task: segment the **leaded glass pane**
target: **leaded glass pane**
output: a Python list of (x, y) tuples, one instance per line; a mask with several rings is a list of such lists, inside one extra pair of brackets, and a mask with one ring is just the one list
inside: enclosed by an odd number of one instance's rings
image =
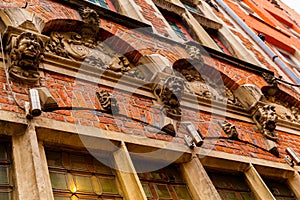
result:
[(7, 160), (8, 159), (6, 147), (6, 144), (2, 143), (0, 143), (0, 160)]
[(185, 40), (187, 40), (187, 38), (179, 26), (174, 22), (170, 20), (168, 20), (168, 24), (169, 23), (171, 27), (179, 37)]
[(118, 194), (118, 192), (115, 180), (113, 179), (105, 178), (101, 177), (99, 178), (103, 194), (104, 193)]
[(148, 184), (142, 184), (143, 189), (146, 195), (146, 197), (150, 198), (151, 196), (152, 198), (152, 195)]
[(48, 164), (48, 166), (55, 167), (63, 167), (62, 160), (62, 153), (60, 152), (50, 151), (46, 151), (46, 155)]
[(9, 168), (7, 167), (0, 166), (0, 184), (9, 184)]
[(66, 174), (60, 173), (58, 173), (50, 172), (50, 176), (52, 187), (55, 189), (68, 189)]
[(70, 155), (70, 157), (72, 169), (81, 170), (88, 170), (88, 165), (84, 155)]
[(187, 186), (181, 185), (176, 185), (178, 186), (173, 186), (174, 189), (178, 198), (181, 200), (192, 200), (190, 196), (186, 187)]
[(296, 200), (296, 198), (293, 192), (288, 185), (287, 185), (285, 180), (268, 180), (268, 179), (264, 181), (276, 199), (285, 200), (289, 200), (291, 199)]
[(54, 196), (54, 200), (70, 200), (70, 197), (62, 197)]
[(74, 177), (77, 190), (77, 191), (92, 192), (93, 192), (93, 189), (91, 177), (87, 176), (83, 176), (75, 175)]
[(96, 172), (98, 172), (102, 174), (112, 174), (112, 170), (107, 166), (98, 161), (99, 160), (94, 159), (93, 161), (94, 167)]
[(159, 198), (162, 198), (171, 199), (171, 198), (167, 185), (159, 184), (154, 184), (154, 187), (157, 194)]
[(0, 192), (0, 199), (3, 200), (11, 200), (11, 193), (7, 192)]

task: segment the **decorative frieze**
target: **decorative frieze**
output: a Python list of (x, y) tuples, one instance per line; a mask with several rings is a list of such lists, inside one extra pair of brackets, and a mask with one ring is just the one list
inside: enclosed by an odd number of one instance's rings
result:
[(40, 62), (43, 58), (44, 46), (43, 42), (39, 36), (33, 33), (29, 32), (23, 32), (19, 36), (11, 38), (11, 48), (8, 48), (10, 60), (10, 65), (8, 70), (11, 77), (22, 82), (29, 83), (35, 83), (39, 80), (40, 76), (38, 71)]

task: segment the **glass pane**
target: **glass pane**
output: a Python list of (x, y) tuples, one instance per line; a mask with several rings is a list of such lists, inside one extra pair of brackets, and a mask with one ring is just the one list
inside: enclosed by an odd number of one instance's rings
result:
[(293, 192), (290, 188), (285, 182), (285, 180), (265, 180), (265, 182), (272, 193), (278, 200), (280, 196), (295, 198), (293, 197), (295, 196)]
[(167, 187), (167, 185), (158, 184), (154, 184), (154, 187), (158, 196), (160, 197), (158, 198), (164, 198), (171, 199), (171, 197), (169, 191)]
[(152, 193), (151, 192), (148, 184), (142, 184), (143, 189), (146, 195), (146, 197), (150, 198), (151, 196), (152, 198)]
[(251, 193), (240, 193), (240, 195), (241, 195), (243, 200), (251, 200), (255, 199), (253, 194)]
[(91, 177), (87, 176), (79, 176), (78, 175), (74, 176), (74, 177), (77, 190), (78, 191), (93, 192), (92, 182)]
[(101, 177), (102, 178), (99, 178), (102, 189), (103, 194), (104, 193), (107, 193), (118, 194), (118, 192), (115, 180), (114, 179), (110, 179)]
[(5, 143), (0, 143), (0, 160), (6, 160), (9, 158), (7, 157), (6, 144)]
[(59, 173), (50, 172), (50, 176), (52, 187), (56, 189), (68, 189), (66, 175), (67, 174)]
[(54, 196), (54, 200), (70, 200), (70, 197), (64, 197)]
[(111, 169), (107, 166), (98, 161), (99, 160), (94, 159), (93, 161), (96, 172), (98, 172), (102, 174), (112, 174), (112, 173)]
[(227, 200), (240, 200), (238, 198), (234, 192), (227, 191), (224, 191), (220, 192), (220, 194), (222, 198), (222, 199)]
[(6, 167), (0, 166), (0, 184), (9, 184), (9, 169)]
[(83, 155), (70, 155), (71, 162), (72, 168), (72, 169), (83, 170), (88, 170), (88, 165), (85, 158), (87, 156)]
[(2, 192), (4, 193), (0, 192), (0, 199), (3, 200), (11, 200), (11, 193), (5, 192), (7, 193)]
[(62, 156), (61, 152), (50, 151), (46, 151), (46, 155), (48, 164), (48, 166), (57, 167), (63, 167), (62, 160)]
[(181, 200), (191, 200), (191, 198), (187, 189), (186, 186), (180, 185), (176, 186), (174, 186), (174, 189), (176, 193), (178, 198)]

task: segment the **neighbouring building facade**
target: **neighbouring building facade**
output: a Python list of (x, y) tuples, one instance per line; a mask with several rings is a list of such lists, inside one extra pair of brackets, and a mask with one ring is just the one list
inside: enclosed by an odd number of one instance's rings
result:
[(79, 199), (124, 200), (195, 200), (276, 199), (285, 200), (300, 199), (300, 19), (300, 15), (279, 0), (78, 0), (29, 0), (11, 1), (0, 2), (1, 63), (0, 69), (0, 200), (75, 200)]

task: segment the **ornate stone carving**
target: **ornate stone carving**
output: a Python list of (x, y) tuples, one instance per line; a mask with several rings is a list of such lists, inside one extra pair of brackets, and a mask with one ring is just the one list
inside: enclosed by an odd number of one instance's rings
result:
[(123, 75), (125, 74), (132, 77), (143, 80), (145, 78), (138, 69), (136, 69), (134, 65), (130, 63), (126, 56), (118, 54), (109, 47), (103, 43), (99, 38), (99, 17), (95, 11), (91, 9), (87, 8), (82, 11), (83, 22), (80, 28), (75, 32), (52, 32), (50, 35), (50, 39), (46, 47), (46, 52), (60, 56), (77, 61), (83, 62), (105, 70), (109, 70), (114, 72), (118, 75)]
[(99, 26), (99, 16), (95, 10), (91, 9), (89, 7), (81, 9), (81, 12), (80, 12), (82, 19), (85, 23), (90, 24), (95, 26)]
[(119, 108), (118, 108), (116, 99), (112, 97), (111, 93), (105, 90), (98, 92), (96, 92), (96, 95), (103, 110), (109, 113), (117, 113), (119, 112)]
[(300, 123), (300, 112), (299, 108), (292, 105), (286, 101), (284, 103), (283, 101), (276, 98), (276, 96), (266, 96), (268, 104), (272, 105), (275, 107), (275, 111), (278, 116), (279, 119), (295, 123)]
[(219, 123), (223, 130), (230, 139), (238, 139), (238, 135), (235, 125), (234, 125), (231, 123), (225, 120), (226, 121), (220, 122)]
[(175, 77), (170, 77), (165, 81), (163, 85), (159, 85), (154, 89), (154, 93), (155, 95), (158, 99), (158, 101), (162, 103), (165, 110), (167, 116), (173, 119), (175, 119), (179, 120), (181, 117), (180, 101), (184, 90), (184, 82), (181, 78), (177, 77), (173, 76)]
[(38, 73), (39, 64), (43, 57), (44, 45), (41, 39), (36, 35), (32, 33), (28, 32), (23, 32), (16, 38), (12, 38), (12, 48), (10, 52), (11, 65), (9, 67), (9, 72), (10, 76), (17, 80), (19, 80), (28, 83), (34, 83), (38, 81), (40, 76), (39, 71)]
[(187, 44), (185, 48), (188, 53), (193, 60), (198, 62), (203, 63), (204, 59), (203, 61), (201, 50), (198, 48), (194, 46), (188, 45)]
[(177, 69), (178, 70), (174, 73), (178, 76), (183, 76), (188, 82), (188, 84), (186, 84), (188, 90), (191, 91), (200, 96), (211, 100), (222, 101), (227, 101), (227, 103), (238, 106), (242, 106), (241, 105), (230, 89), (229, 90), (226, 86), (222, 87), (219, 87), (216, 83), (205, 81), (206, 80), (210, 80), (210, 78), (200, 74), (195, 68), (195, 67), (191, 65), (187, 65), (187, 66)]
[(268, 139), (276, 141), (278, 138), (278, 136), (274, 131), (276, 127), (276, 124), (278, 117), (275, 111), (275, 107), (272, 105), (264, 105), (263, 107), (259, 106), (253, 116), (253, 120), (254, 120), (257, 126), (265, 137)]

